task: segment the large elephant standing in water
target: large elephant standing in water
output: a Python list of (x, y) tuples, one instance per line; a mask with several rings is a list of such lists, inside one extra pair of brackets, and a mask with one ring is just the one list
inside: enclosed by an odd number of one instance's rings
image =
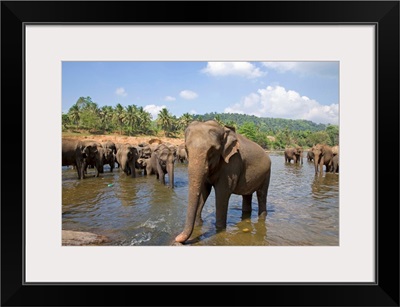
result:
[(105, 151), (101, 144), (92, 140), (84, 140), (83, 143), (86, 147), (91, 149), (85, 160), (84, 166), (85, 174), (87, 173), (87, 167), (90, 166), (94, 167), (96, 171), (95, 172), (95, 177), (99, 177), (99, 174), (104, 172), (103, 167), (103, 158), (105, 154)]
[(137, 147), (133, 145), (129, 144), (124, 144), (118, 147), (117, 150), (116, 157), (116, 161), (118, 164), (121, 172), (121, 169), (126, 175), (130, 175), (132, 177), (136, 177), (136, 173), (135, 166), (139, 157), (139, 152)]
[(113, 172), (114, 167), (115, 169), (116, 157), (116, 153), (117, 151), (115, 143), (111, 141), (107, 141), (102, 143), (104, 150), (103, 164), (108, 164), (110, 167), (110, 172)]
[(78, 179), (85, 179), (85, 169), (88, 162), (87, 160), (94, 159), (98, 153), (97, 145), (95, 147), (91, 142), (85, 141), (81, 141), (70, 139), (62, 139), (62, 166), (74, 166), (77, 171)]
[(311, 148), (307, 151), (307, 160), (310, 162), (314, 161), (314, 154), (312, 150), (313, 150), (313, 147)]
[(330, 168), (332, 163), (333, 154), (332, 149), (329, 145), (318, 144), (313, 147), (314, 160), (315, 172), (316, 175), (319, 171), (321, 175), (323, 172), (323, 167), (325, 164), (326, 172), (330, 172)]
[(290, 163), (292, 159), (293, 160), (295, 164), (299, 162), (299, 163), (303, 164), (303, 150), (301, 147), (297, 147), (295, 148), (286, 148), (284, 152), (285, 162)]
[(157, 179), (159, 179), (162, 184), (165, 184), (165, 177), (168, 173), (169, 183), (169, 187), (174, 189), (174, 165), (177, 157), (176, 152), (176, 148), (174, 145), (170, 145), (163, 143), (157, 146), (152, 153), (150, 159), (140, 159), (139, 161), (143, 160), (142, 165), (146, 165), (146, 171), (147, 175), (156, 174)]
[(215, 190), (216, 206), (216, 227), (221, 229), (226, 228), (228, 205), (231, 194), (243, 195), (242, 211), (250, 214), (252, 195), (256, 191), (258, 202), (258, 213), (260, 217), (267, 217), (267, 199), (271, 170), (271, 159), (261, 146), (236, 133), (234, 128), (222, 127), (215, 120), (203, 122), (194, 121), (185, 129), (185, 141), (188, 157), (188, 176), (189, 184), (187, 216), (183, 231), (174, 239), (178, 242), (184, 242), (188, 240), (193, 230), (195, 221), (201, 222), (201, 212), (213, 186)]

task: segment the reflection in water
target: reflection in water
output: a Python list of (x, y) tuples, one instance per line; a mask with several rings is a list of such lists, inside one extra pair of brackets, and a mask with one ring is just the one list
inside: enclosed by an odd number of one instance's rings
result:
[[(338, 245), (339, 209), (339, 174), (326, 174), (315, 176), (313, 163), (305, 161), (303, 165), (285, 163), (282, 154), (270, 154), (272, 162), (271, 181), (267, 201), (268, 216), (264, 219), (257, 216), (258, 207), (257, 198), (253, 197), (251, 214), (244, 215), (241, 210), (242, 196), (232, 195), (230, 199), (227, 226), (225, 230), (217, 231), (215, 227), (215, 197), (213, 189), (202, 211), (203, 223), (195, 227), (189, 245), (220, 246), (224, 245), (249, 246), (278, 245), (282, 246), (317, 245)], [(75, 171), (69, 168), (62, 168), (62, 213), (63, 229), (93, 232), (107, 236), (112, 240), (107, 245), (148, 245), (163, 246), (172, 244), (176, 235), (183, 229), (186, 213), (188, 194), (187, 165), (177, 163), (175, 169), (175, 188), (171, 189), (157, 181), (155, 175), (145, 176), (140, 174), (134, 179), (115, 169), (111, 174), (108, 169), (98, 178), (90, 175), (95, 171), (89, 169), (89, 178), (77, 181)]]

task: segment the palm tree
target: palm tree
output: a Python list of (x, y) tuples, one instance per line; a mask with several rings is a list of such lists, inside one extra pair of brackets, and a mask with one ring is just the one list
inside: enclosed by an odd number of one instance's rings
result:
[(113, 110), (111, 106), (104, 106), (100, 109), (99, 114), (100, 118), (103, 129), (107, 130), (110, 128), (110, 124), (112, 120), (113, 114)]
[(79, 129), (80, 113), (80, 109), (78, 105), (76, 104), (75, 104), (69, 109), (68, 114), (68, 116), (72, 123), (78, 127)]
[(166, 108), (163, 108), (158, 114), (157, 120), (156, 120), (158, 125), (164, 130), (165, 136), (169, 136), (172, 126), (172, 116)]
[(134, 132), (135, 130), (136, 125), (137, 121), (137, 107), (134, 105), (129, 105), (126, 107), (125, 114), (123, 119), (123, 123), (127, 125), (129, 133), (130, 134)]
[(193, 121), (193, 117), (192, 115), (188, 113), (184, 113), (179, 119), (179, 127), (183, 132), (189, 124)]
[(123, 122), (124, 114), (125, 110), (124, 109), (120, 103), (118, 103), (115, 108), (114, 113), (114, 120), (115, 120), (117, 124), (120, 129), (120, 134), (122, 135), (123, 126)]
[(143, 109), (143, 107), (139, 107), (137, 111), (138, 115), (138, 128), (140, 132), (145, 133), (150, 130), (151, 122), (151, 114)]

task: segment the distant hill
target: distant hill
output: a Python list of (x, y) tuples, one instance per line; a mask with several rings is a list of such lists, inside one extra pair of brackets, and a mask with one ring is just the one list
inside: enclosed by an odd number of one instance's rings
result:
[(200, 115), (193, 115), (194, 119), (201, 120), (206, 120), (217, 119), (227, 124), (232, 123), (236, 123), (237, 126), (241, 126), (246, 122), (252, 122), (261, 129), (259, 131), (276, 133), (277, 132), (284, 129), (288, 129), (291, 131), (312, 131), (310, 132), (324, 131), (328, 125), (322, 124), (317, 124), (311, 121), (298, 119), (298, 120), (287, 119), (277, 118), (269, 118), (257, 117), (253, 115), (249, 115), (234, 113), (217, 113), (213, 112)]

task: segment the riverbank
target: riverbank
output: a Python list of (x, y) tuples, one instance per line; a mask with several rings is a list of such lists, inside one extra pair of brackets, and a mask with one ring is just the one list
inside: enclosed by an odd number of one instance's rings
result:
[[(102, 143), (107, 141), (111, 141), (115, 143), (124, 144), (130, 143), (131, 144), (150, 143), (154, 142), (169, 143), (176, 145), (178, 145), (185, 142), (183, 137), (179, 138), (180, 137), (172, 138), (168, 137), (152, 136), (131, 136), (112, 134), (114, 135), (108, 135), (86, 134), (81, 134), (63, 133), (62, 137), (66, 139), (67, 138), (81, 140), (93, 140)], [(282, 153), (284, 152), (283, 148), (278, 150), (266, 150), (267, 153)]]
[(89, 135), (85, 134), (82, 135), (69, 133), (63, 133), (62, 136), (64, 139), (71, 138), (69, 139), (86, 140), (93, 140), (102, 143), (107, 141), (111, 141), (115, 143), (124, 144), (130, 143), (131, 144), (139, 144), (144, 142), (149, 143), (155, 142), (170, 143), (176, 145), (178, 145), (184, 142), (184, 138), (176, 138), (153, 136), (137, 136), (115, 135), (117, 134), (109, 135), (101, 135), (93, 134)]

